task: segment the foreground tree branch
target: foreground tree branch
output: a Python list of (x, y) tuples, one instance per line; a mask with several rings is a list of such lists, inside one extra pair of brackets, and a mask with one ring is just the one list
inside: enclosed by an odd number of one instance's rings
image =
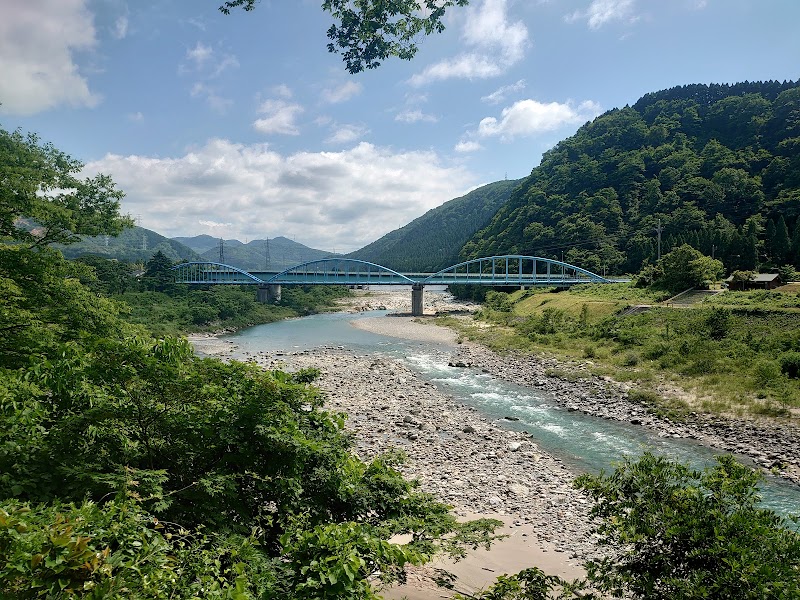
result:
[[(348, 72), (354, 74), (364, 70), (377, 68), (386, 58), (397, 57), (406, 60), (412, 59), (418, 50), (418, 43), (421, 37), (444, 31), (443, 19), (447, 9), (455, 6), (464, 7), (470, 0), (323, 0), (322, 9), (331, 14), (335, 21), (326, 32), (330, 42), (327, 46), (329, 52), (342, 54)], [(220, 6), (218, 10), (227, 15), (233, 10), (239, 8), (245, 11), (255, 10), (257, 0), (229, 0)]]

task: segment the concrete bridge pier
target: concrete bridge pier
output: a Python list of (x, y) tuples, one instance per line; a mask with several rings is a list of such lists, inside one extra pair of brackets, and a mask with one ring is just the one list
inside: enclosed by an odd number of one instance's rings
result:
[(423, 297), (424, 285), (422, 284), (416, 283), (412, 285), (412, 308), (411, 312), (412, 316), (423, 316)]
[(257, 292), (257, 301), (261, 303), (267, 303), (271, 304), (280, 302), (281, 298), (281, 284), (270, 284), (263, 286), (259, 286)]

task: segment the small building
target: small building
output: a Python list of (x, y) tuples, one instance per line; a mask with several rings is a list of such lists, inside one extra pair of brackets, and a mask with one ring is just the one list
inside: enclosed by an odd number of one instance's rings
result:
[(730, 276), (724, 281), (729, 284), (729, 288), (733, 290), (774, 289), (782, 285), (781, 279), (779, 273), (757, 273), (752, 275), (751, 279), (747, 281), (733, 281), (733, 277)]

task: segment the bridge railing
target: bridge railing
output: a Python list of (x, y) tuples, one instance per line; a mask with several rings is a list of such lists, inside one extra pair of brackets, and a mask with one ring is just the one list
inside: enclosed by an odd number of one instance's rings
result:
[(378, 264), (355, 259), (338, 259), (321, 259), (300, 264), (285, 270), (266, 281), (271, 284), (288, 284), (293, 283), (314, 284), (349, 285), (371, 283), (379, 285), (394, 284), (414, 284), (414, 280), (398, 272)]
[(503, 285), (508, 284), (535, 285), (567, 283), (596, 282), (608, 283), (610, 281), (603, 277), (587, 270), (561, 261), (534, 256), (514, 255), (501, 255), (470, 260), (451, 266), (425, 278), (420, 282), (425, 284), (466, 283), (474, 283)]
[(265, 282), (248, 272), (226, 264), (209, 262), (187, 262), (172, 267), (176, 283), (199, 284), (262, 284)]

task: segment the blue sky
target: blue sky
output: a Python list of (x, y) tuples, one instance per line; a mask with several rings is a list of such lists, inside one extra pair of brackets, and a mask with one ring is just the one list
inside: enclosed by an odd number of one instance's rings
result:
[(242, 240), (285, 235), (312, 247), (341, 252), (355, 250), (431, 209), (484, 183), (527, 175), (539, 162), (543, 152), (605, 110), (635, 102), (642, 94), (682, 84), (800, 78), (800, 2), (796, 0), (471, 0), (470, 7), (450, 10), (445, 33), (425, 39), (414, 61), (389, 60), (376, 70), (349, 76), (339, 56), (327, 53), (325, 32), (331, 22), (318, 0), (262, 0), (255, 11), (224, 16), (216, 10), (220, 0), (1, 0), (0, 23), (0, 127), (33, 131), (85, 163), (85, 174), (109, 173), (126, 193), (122, 210), (140, 219), (142, 225), (169, 236), (205, 234)]

